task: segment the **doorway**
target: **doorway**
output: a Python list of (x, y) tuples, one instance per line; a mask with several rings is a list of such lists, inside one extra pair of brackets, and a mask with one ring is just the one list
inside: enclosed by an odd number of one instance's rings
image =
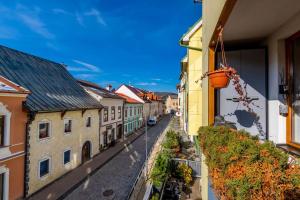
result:
[(122, 134), (123, 130), (122, 132), (122, 124), (121, 124), (119, 125), (118, 126), (117, 131), (118, 129), (118, 134), (117, 135), (118, 139), (122, 139), (123, 132)]
[(288, 100), (289, 110), (287, 120), (287, 143), (295, 147), (300, 147), (300, 56), (300, 32), (299, 32), (287, 39), (286, 46), (287, 70), (288, 92)]
[(91, 159), (91, 143), (88, 141), (86, 141), (83, 146), (82, 149), (82, 164)]

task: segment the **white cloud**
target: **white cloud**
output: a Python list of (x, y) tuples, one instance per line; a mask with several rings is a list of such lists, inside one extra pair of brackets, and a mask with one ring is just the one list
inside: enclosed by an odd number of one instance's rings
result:
[(40, 8), (36, 7), (35, 7), (32, 9), (30, 9), (25, 6), (21, 4), (18, 4), (16, 10), (16, 14), (21, 21), (30, 29), (34, 32), (42, 36), (47, 39), (53, 39), (55, 38), (54, 34), (49, 31), (46, 26), (44, 22), (40, 19), (39, 14), (41, 10)]
[(85, 25), (84, 24), (83, 17), (78, 13), (75, 14), (76, 20), (78, 23), (80, 25), (84, 27)]
[(161, 81), (161, 79), (159, 78), (153, 78), (150, 80), (157, 81)]
[(96, 75), (94, 74), (87, 74), (83, 73), (85, 74), (79, 74), (75, 75), (76, 78), (83, 79), (87, 79), (96, 77)]
[(57, 14), (71, 15), (73, 14), (63, 9), (59, 8), (55, 8), (51, 10), (54, 12), (52, 13)]
[(100, 72), (100, 69), (96, 66), (92, 64), (87, 63), (79, 60), (74, 59), (73, 62), (74, 62), (81, 65), (91, 71), (96, 72)]
[(91, 10), (84, 13), (85, 16), (91, 16), (95, 17), (97, 22), (102, 25), (105, 26), (107, 25), (105, 21), (101, 15), (101, 14), (97, 9), (93, 8)]
[(135, 85), (144, 86), (155, 86), (158, 84), (154, 82), (138, 82), (140, 83), (136, 83)]

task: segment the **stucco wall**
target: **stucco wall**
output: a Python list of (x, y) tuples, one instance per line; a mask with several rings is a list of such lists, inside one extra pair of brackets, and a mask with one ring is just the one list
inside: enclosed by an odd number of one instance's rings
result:
[[(125, 136), (133, 132), (135, 128), (136, 129), (142, 127), (143, 121), (139, 119), (142, 118), (143, 114), (142, 110), (143, 108), (143, 104), (136, 104), (126, 103), (124, 109), (127, 109), (127, 117), (124, 113), (124, 132)], [(132, 108), (132, 114), (130, 117), (130, 108)], [(131, 124), (132, 128), (130, 130), (129, 126), (131, 122), (132, 126)], [(139, 114), (138, 111), (138, 107), (141, 111)], [(134, 114), (134, 109), (136, 109), (136, 114)]]
[(143, 114), (144, 122), (146, 122), (150, 116), (150, 103), (144, 103), (143, 106)]
[[(74, 168), (81, 164), (82, 146), (87, 141), (91, 141), (91, 156), (96, 155), (99, 151), (99, 117), (98, 110), (88, 110), (82, 115), (82, 111), (67, 111), (62, 119), (60, 112), (50, 113), (38, 113), (30, 126), (30, 137), (29, 144), (30, 142), (29, 157), (30, 162), (29, 177), (29, 194), (31, 194), (59, 177)], [(38, 132), (38, 122), (46, 121), (50, 122), (50, 138), (42, 140), (39, 139)], [(50, 174), (41, 178), (39, 176), (39, 161), (42, 159), (48, 157), (51, 159), (50, 164)], [(64, 119), (72, 119), (72, 132), (69, 134), (64, 134)], [(63, 162), (63, 152), (67, 149), (71, 149), (71, 163), (64, 165)], [(86, 127), (86, 120), (88, 116), (92, 118), (91, 127)]]
[[(198, 135), (197, 133), (200, 126), (202, 126), (202, 89), (199, 80), (202, 74), (202, 52), (200, 51), (189, 49), (188, 52), (188, 66), (187, 70), (188, 78), (188, 135)], [(201, 40), (202, 36), (202, 28), (200, 28), (192, 35), (190, 39), (189, 46), (195, 47), (202, 48), (202, 44)]]
[[(106, 123), (104, 120), (104, 109), (101, 110), (101, 115), (100, 140), (100, 144), (104, 145), (104, 140), (103, 133), (107, 131), (108, 139), (108, 143), (110, 143), (109, 137), (112, 133), (113, 128), (114, 130), (114, 138), (117, 139), (117, 135), (118, 131), (117, 126), (123, 124), (123, 103), (124, 101), (120, 99), (104, 98), (100, 100), (100, 102), (104, 107), (108, 107), (108, 120)], [(115, 108), (115, 118), (116, 119), (112, 120), (111, 109), (113, 105)], [(119, 105), (121, 108), (121, 118), (118, 117), (118, 109)]]
[(176, 112), (177, 110), (178, 112), (178, 101), (177, 97), (176, 99), (172, 99), (169, 95), (166, 100), (166, 104), (165, 102), (166, 108), (166, 114), (169, 113), (171, 113), (172, 110)]
[[(24, 191), (24, 175), (25, 143), (26, 131), (27, 113), (23, 110), (22, 103), (25, 99), (25, 95), (3, 94), (3, 92), (0, 96), (0, 106), (4, 106), (7, 111), (11, 113), (10, 121), (9, 142), (9, 154), (6, 154), (5, 157), (1, 157), (2, 161), (0, 165), (0, 168), (8, 168), (9, 172), (9, 191), (8, 193), (9, 199), (18, 199), (23, 197)], [(0, 149), (3, 150), (3, 148)]]
[[(203, 45), (203, 50), (202, 54), (203, 54), (202, 60), (203, 72), (209, 71), (208, 70), (208, 59), (209, 43), (223, 8), (227, 0), (203, 0), (202, 9), (203, 17), (202, 15), (203, 25), (203, 39), (202, 37)], [(207, 78), (202, 81), (202, 93), (203, 91), (202, 100), (202, 106), (203, 110), (202, 115), (202, 124), (204, 125), (208, 125), (208, 80)]]

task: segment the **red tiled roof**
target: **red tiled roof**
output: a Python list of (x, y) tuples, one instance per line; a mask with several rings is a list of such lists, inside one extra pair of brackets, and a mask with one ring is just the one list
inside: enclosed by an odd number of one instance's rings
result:
[(126, 100), (126, 103), (140, 103), (140, 104), (142, 103), (132, 98), (120, 93), (115, 93)]

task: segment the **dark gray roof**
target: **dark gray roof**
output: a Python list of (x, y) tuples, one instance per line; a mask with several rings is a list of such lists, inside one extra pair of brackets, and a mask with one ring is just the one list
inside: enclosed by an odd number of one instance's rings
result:
[(109, 98), (118, 99), (124, 100), (123, 98), (111, 91), (107, 90), (96, 84), (85, 80), (77, 80), (79, 84), (80, 84), (86, 89), (92, 91), (97, 94), (105, 98)]
[(49, 112), (69, 110), (89, 109), (96, 108), (102, 108), (102, 105), (88, 94), (76, 81), (66, 69), (64, 65), (60, 64), (38, 57), (31, 55), (6, 47), (0, 45), (0, 75), (28, 89), (31, 93), (28, 97), (25, 104), (26, 108), (31, 111), (42, 112)]

